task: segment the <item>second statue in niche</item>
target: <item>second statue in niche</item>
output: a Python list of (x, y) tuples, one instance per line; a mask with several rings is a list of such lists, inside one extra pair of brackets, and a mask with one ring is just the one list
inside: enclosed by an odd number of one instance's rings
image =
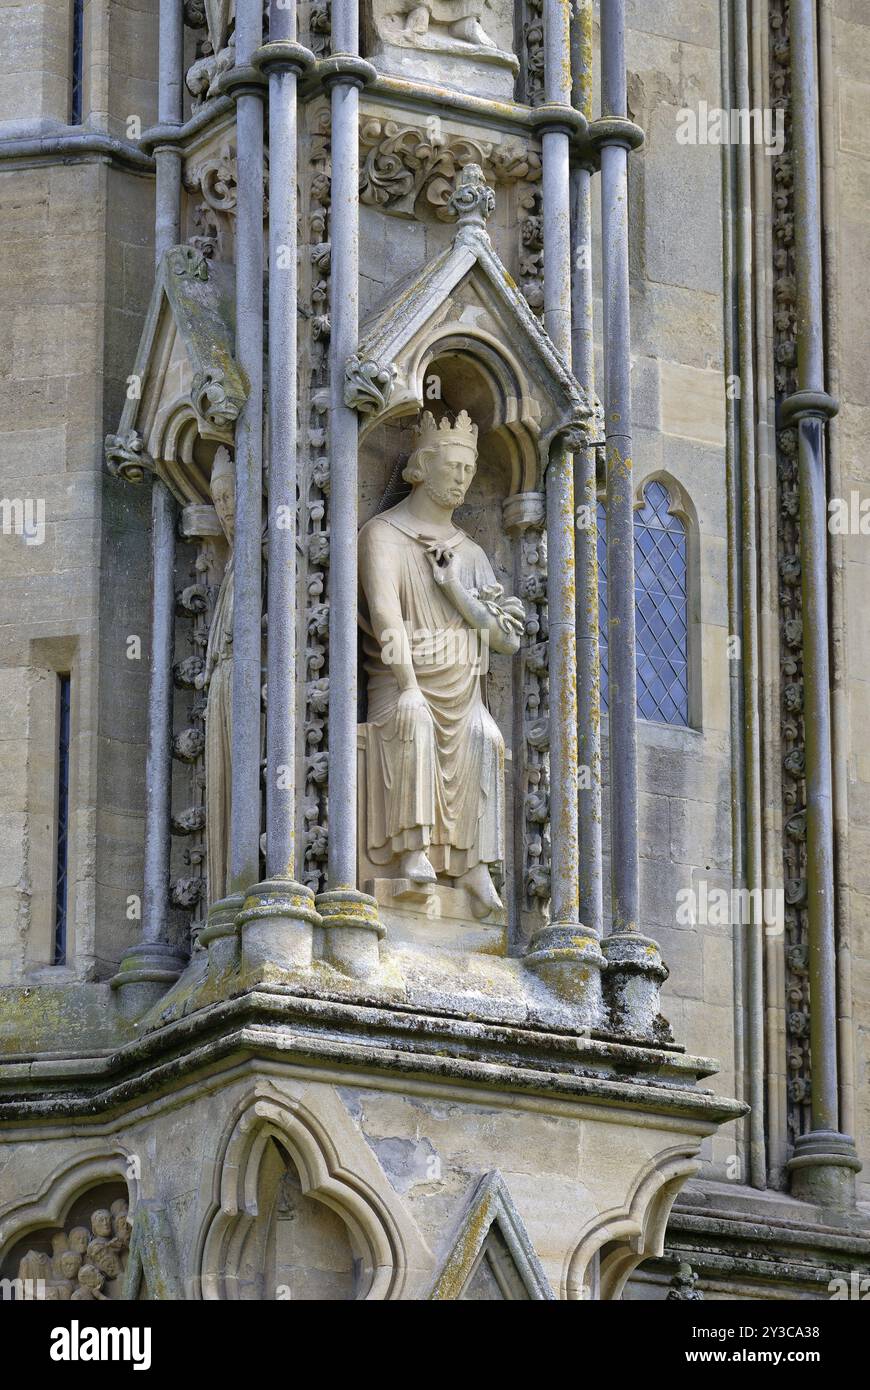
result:
[(488, 650), (511, 655), (518, 651), (525, 623), (522, 601), (505, 595), (482, 548), (454, 524), (453, 512), (463, 501), (477, 467), (477, 429), (464, 410), (453, 424), (424, 412), (404, 477), (413, 487), (409, 496), (368, 522), (359, 533), (359, 561), (368, 703), (366, 802), (366, 851), (371, 864), (391, 866), (390, 873), (421, 891), (439, 879), (468, 892), (474, 914), (481, 919), (502, 906), (491, 874), (504, 861), (504, 741), (484, 702), (482, 683)]
[(216, 601), (210, 628), (203, 672), (196, 678), (196, 686), (207, 690), (205, 764), (206, 786), (206, 829), (208, 893), (210, 905), (222, 899), (228, 891), (231, 802), (232, 662), (232, 643), (234, 600), (234, 573), (233, 548), (235, 521), (235, 484), (234, 463), (227, 449), (221, 446), (216, 453), (210, 480), (210, 488), (217, 517), (231, 550)]

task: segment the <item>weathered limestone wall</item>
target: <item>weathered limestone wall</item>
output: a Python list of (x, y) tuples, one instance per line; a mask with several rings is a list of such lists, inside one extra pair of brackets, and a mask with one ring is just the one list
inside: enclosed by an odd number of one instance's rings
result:
[[(1, 938), (7, 983), (22, 966), (25, 943), (12, 924), (29, 920), (31, 893), (46, 916), (53, 891), (53, 835), (40, 854), (26, 827), (27, 813), (48, 800), (54, 820), (53, 775), (39, 770), (39, 757), (53, 758), (57, 739), (53, 691), (45, 693), (51, 717), (43, 730), (32, 703), (42, 684), (55, 684), (53, 670), (74, 670), (70, 848), (71, 899), (79, 944), (86, 952), (93, 939), (93, 792), (89, 792), (94, 753), (91, 712), (95, 699), (98, 632), (94, 612), (99, 547), (100, 483), (95, 464), (101, 413), (99, 370), (102, 352), (102, 308), (105, 278), (102, 233), (105, 217), (105, 176), (99, 166), (49, 167), (0, 171), (5, 232), (3, 307), (11, 328), (8, 360), (2, 387), (3, 495), (45, 502), (45, 543), (29, 545), (19, 536), (3, 536), (4, 583), (3, 677), (17, 698), (8, 712), (10, 728), (18, 731), (17, 774), (6, 783), (7, 809), (19, 831), (7, 839), (4, 884), (9, 894)], [(28, 959), (44, 965), (51, 960), (48, 921), (42, 924), (40, 947), (30, 942)]]
[[(294, 1299), (355, 1296), (343, 1283), (354, 1255), (376, 1247), (388, 1285), (375, 1297), (426, 1298), (456, 1245), (474, 1247), (473, 1191), (495, 1169), (502, 1175), (520, 1232), (539, 1257), (550, 1298), (589, 1297), (590, 1262), (597, 1247), (632, 1237), (652, 1254), (678, 1180), (689, 1170), (706, 1123), (541, 1096), (518, 1097), (481, 1085), (458, 1092), (446, 1084), (358, 1071), (346, 1078), (329, 1066), (314, 1075), (303, 1065), (258, 1059), (253, 1075), (249, 1063), (229, 1058), (219, 1074), (107, 1117), (97, 1133), (40, 1143), (37, 1123), (0, 1146), (0, 1240), (6, 1276), (34, 1238), (8, 1243), (14, 1231), (62, 1222), (72, 1189), (65, 1167), (72, 1162), (93, 1186), (124, 1183), (140, 1223), (161, 1213), (162, 1276), (191, 1297), (208, 1296), (235, 1271), (249, 1283), (240, 1298), (284, 1298), (279, 1286), (288, 1279)], [(295, 1203), (311, 1258), (296, 1246), (284, 1271), (274, 1237), (288, 1202)], [(232, 1216), (236, 1186), (240, 1205)]]
[[(724, 352), (723, 333), (721, 147), (677, 144), (678, 110), (704, 101), (720, 106), (719, 14), (717, 5), (628, 3), (627, 46), (629, 111), (646, 133), (645, 147), (630, 159), (630, 186), (634, 463), (638, 500), (645, 480), (660, 477), (688, 514), (690, 729), (639, 721), (639, 801), (642, 927), (658, 941), (671, 974), (663, 989), (663, 1009), (681, 1043), (717, 1056), (721, 1069), (711, 1085), (723, 1094), (740, 1095), (741, 1078), (734, 1074), (733, 940), (731, 926), (677, 924), (677, 893), (706, 881), (710, 890), (731, 887), (731, 806), (727, 639), (728, 635)], [(711, 1174), (735, 1176), (736, 1125), (719, 1130), (707, 1154)], [(607, 800), (605, 796), (605, 857), (607, 853)]]
[[(828, 123), (831, 153), (836, 162), (836, 185), (839, 215), (830, 246), (839, 260), (834, 326), (838, 334), (839, 382), (828, 387), (841, 403), (835, 426), (841, 470), (841, 495), (848, 504), (853, 496), (866, 507), (870, 489), (867, 441), (870, 430), (870, 385), (866, 356), (870, 327), (870, 303), (864, 291), (870, 257), (870, 144), (866, 116), (870, 92), (870, 13), (857, 0), (834, 0), (832, 25), (834, 82), (831, 110), (823, 109), (823, 121)], [(843, 1031), (853, 1036), (855, 1052), (855, 1138), (866, 1169), (858, 1178), (859, 1191), (870, 1197), (870, 1090), (867, 1080), (870, 1063), (870, 777), (866, 732), (870, 718), (870, 631), (867, 596), (870, 573), (870, 537), (859, 528), (842, 538), (845, 563), (845, 677), (848, 706), (848, 896), (853, 1018)]]
[[(156, 120), (157, 28), (157, 0), (130, 0), (130, 4), (106, 0), (86, 0), (84, 7), (82, 125), (90, 130), (107, 132), (119, 138), (139, 138), (127, 125), (130, 115), (139, 117), (141, 131)], [(68, 125), (71, 112), (72, 4), (67, 0), (42, 0), (38, 3), (11, 4), (3, 8), (4, 48), (4, 81), (0, 90), (0, 131), (5, 135), (24, 135)]]
[[(53, 961), (57, 731), (57, 672), (72, 672), (70, 783), (68, 962), (78, 976), (106, 975), (139, 930), (139, 921), (127, 917), (128, 898), (141, 893), (145, 692), (148, 649), (147, 498), (105, 476), (102, 439), (120, 413), (152, 280), (152, 180), (97, 158), (54, 163), (29, 157), (0, 165), (0, 215), (3, 231), (2, 310), (7, 329), (0, 372), (0, 496), (44, 508), (44, 541), (30, 544), (20, 534), (3, 535), (0, 546), (4, 593), (0, 655), (4, 728), (2, 908), (0, 915), (0, 980), (7, 984)], [(155, 118), (156, 4), (135, 9), (103, 6), (86, 6), (84, 123), (77, 135), (102, 130), (124, 139), (131, 113), (145, 126)], [(1, 135), (22, 138), (67, 125), (69, 113), (70, 5), (48, 4), (5, 11), (6, 38), (19, 69), (4, 81)], [(139, 659), (127, 659), (127, 636), (142, 639)]]
[(20, 126), (64, 124), (69, 120), (71, 96), (72, 5), (65, 0), (39, 0), (35, 3), (11, 4), (3, 7), (3, 26), (4, 80), (0, 88), (0, 128), (8, 131)]

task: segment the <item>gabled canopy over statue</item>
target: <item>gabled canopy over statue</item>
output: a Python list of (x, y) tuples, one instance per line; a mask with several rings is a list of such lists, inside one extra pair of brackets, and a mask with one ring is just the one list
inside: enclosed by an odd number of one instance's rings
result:
[(376, 865), (391, 865), (394, 875), (422, 887), (442, 876), (469, 892), (477, 917), (501, 907), (490, 869), (504, 860), (504, 741), (483, 700), (482, 680), (489, 648), (512, 656), (518, 651), (525, 623), (521, 600), (505, 597), (484, 551), (453, 523), (453, 510), (463, 502), (477, 466), (477, 428), (463, 410), (453, 424), (426, 411), (420, 419), (417, 444), (403, 476), (413, 486), (409, 496), (361, 528), (359, 560), (368, 702), (366, 817), (368, 857)]

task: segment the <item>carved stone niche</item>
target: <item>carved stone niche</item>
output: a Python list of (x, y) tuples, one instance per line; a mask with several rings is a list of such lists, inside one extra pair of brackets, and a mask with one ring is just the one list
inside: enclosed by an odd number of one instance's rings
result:
[(362, 32), (365, 57), (382, 73), (448, 87), (479, 95), (510, 101), (520, 64), (514, 52), (513, 0), (362, 0)]
[[(131, 482), (140, 483), (148, 472), (165, 484), (179, 508), (174, 579), (177, 617), (173, 671), (176, 694), (172, 812), (173, 847), (171, 905), (183, 919), (175, 925), (195, 942), (206, 917), (206, 802), (208, 666), (212, 654), (209, 641), (217, 608), (222, 608), (224, 628), (232, 622), (223, 582), (230, 550), (213, 504), (212, 484), (218, 471), (231, 480), (235, 423), (247, 392), (234, 360), (234, 274), (232, 266), (212, 261), (191, 244), (169, 248), (160, 264), (118, 433), (106, 439), (108, 469)], [(212, 831), (225, 841), (225, 814), (212, 818)], [(217, 799), (224, 808), (229, 793)]]
[(200, 1237), (201, 1260), (193, 1296), (206, 1300), (381, 1301), (418, 1295), (428, 1254), (411, 1219), (398, 1207), (382, 1170), (334, 1093), (307, 1096), (305, 1101), (288, 1097), (269, 1083), (257, 1083), (257, 1094), (238, 1112), (220, 1145), (213, 1171), (211, 1196)]
[(264, 1150), (259, 1167), (258, 1214), (246, 1232), (240, 1251), (233, 1295), (240, 1300), (349, 1301), (365, 1296), (359, 1264), (356, 1258), (347, 1224), (327, 1205), (304, 1192), (294, 1162), (276, 1140), (271, 1140)]
[(57, 1223), (32, 1229), (10, 1247), (0, 1266), (0, 1279), (9, 1280), (14, 1301), (102, 1301), (122, 1298), (131, 1237), (127, 1189), (123, 1183), (113, 1182), (94, 1187), (77, 1197)]
[(474, 165), (462, 171), (452, 202), (461, 222), (453, 245), (393, 293), (363, 327), (359, 349), (346, 368), (346, 400), (360, 412), (360, 520), (362, 524), (394, 507), (411, 489), (401, 476), (415, 442), (412, 431), (423, 409), (452, 420), (465, 410), (477, 428), (477, 471), (454, 523), (482, 548), (504, 593), (524, 600), (525, 628), (517, 656), (489, 654), (485, 700), (505, 742), (505, 862), (491, 875), (506, 908), (481, 917), (444, 874), (424, 888), (403, 880), (401, 863), (395, 858), (386, 869), (369, 858), (371, 802), (369, 795), (370, 751), (366, 681), (362, 681), (359, 717), (359, 884), (378, 899), (380, 913), (394, 941), (500, 954), (520, 947), (546, 920), (549, 884), (547, 585), (544, 488), (551, 443), (567, 430), (584, 431), (592, 413), (585, 397), (492, 248), (483, 223), (495, 200)]

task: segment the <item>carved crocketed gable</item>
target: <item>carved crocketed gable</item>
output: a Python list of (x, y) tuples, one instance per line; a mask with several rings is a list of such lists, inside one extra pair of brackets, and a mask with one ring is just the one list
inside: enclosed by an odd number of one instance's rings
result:
[(525, 1227), (504, 1180), (497, 1169), (483, 1175), (474, 1192), (451, 1250), (443, 1265), (430, 1295), (431, 1300), (489, 1301), (512, 1300), (554, 1301), (555, 1297)]
[(485, 224), (496, 203), (493, 190), (486, 185), (480, 166), (469, 164), (461, 170), (450, 204), (459, 221), (453, 245), (394, 290), (389, 300), (364, 324), (357, 353), (346, 364), (345, 401), (363, 417), (363, 431), (388, 419), (416, 412), (424, 407), (424, 380), (431, 363), (440, 356), (463, 354), (476, 359), (489, 373), (493, 386), (494, 426), (529, 438), (545, 464), (552, 439), (562, 434), (570, 444), (595, 433), (594, 408), (491, 245)]
[(248, 391), (234, 356), (234, 272), (232, 266), (211, 262), (190, 245), (170, 247), (160, 263), (133, 373), (128, 379), (128, 396), (117, 433), (106, 438), (106, 457), (110, 472), (138, 483), (147, 471), (159, 473), (181, 504), (210, 502), (207, 473), (195, 457), (196, 438), (219, 443), (232, 443), (234, 426)]

